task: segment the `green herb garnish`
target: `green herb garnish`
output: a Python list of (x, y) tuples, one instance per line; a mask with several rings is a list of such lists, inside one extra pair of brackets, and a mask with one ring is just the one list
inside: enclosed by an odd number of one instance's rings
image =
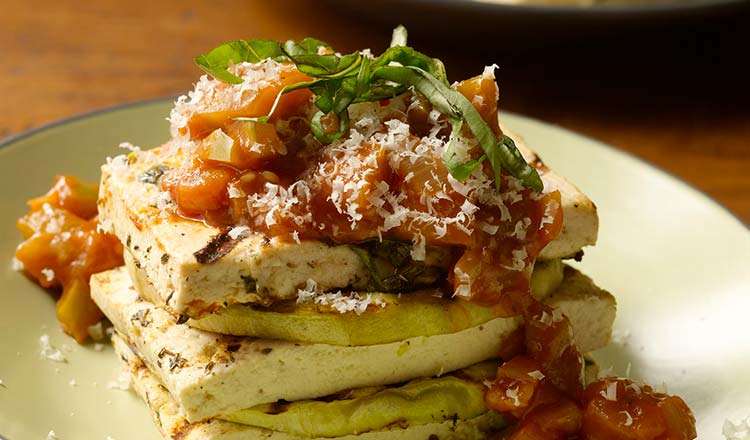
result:
[[(266, 122), (273, 113), (282, 94), (303, 88), (309, 88), (315, 95), (315, 104), (318, 109), (311, 121), (311, 131), (321, 143), (329, 143), (348, 132), (350, 123), (348, 108), (353, 103), (380, 101), (413, 90), (423, 95), (433, 106), (450, 120), (452, 128), (444, 159), (449, 172), (458, 180), (464, 180), (487, 159), (493, 171), (496, 189), (500, 190), (500, 176), (503, 171), (520, 180), (524, 186), (540, 192), (544, 186), (536, 170), (525, 161), (512, 140), (506, 136), (499, 140), (468, 99), (449, 85), (443, 63), (407, 46), (407, 31), (402, 25), (394, 30), (390, 47), (377, 58), (368, 58), (359, 52), (343, 55), (336, 54), (329, 45), (319, 40), (307, 38), (299, 42), (287, 41), (283, 43), (267, 40), (245, 40), (226, 43), (195, 59), (199, 67), (219, 80), (236, 84), (242, 80), (226, 70), (230, 65), (242, 62), (258, 62), (266, 58), (294, 63), (300, 71), (315, 79), (287, 86), (279, 93), (268, 115), (258, 118), (239, 118)], [(474, 134), (483, 151), (482, 157), (464, 163), (457, 158), (456, 148), (457, 139), (464, 125)], [(325, 131), (323, 117), (339, 123), (335, 132)]]
[(168, 167), (162, 164), (160, 164), (150, 168), (138, 176), (138, 180), (143, 183), (157, 185), (164, 174), (168, 171)]
[[(447, 274), (447, 269), (439, 265), (428, 265), (421, 261), (416, 261), (411, 257), (412, 243), (393, 240), (383, 239), (364, 242), (350, 247), (359, 257), (369, 274), (369, 279), (366, 287), (368, 291), (383, 292), (401, 292), (414, 290), (420, 288), (434, 287), (440, 280), (444, 280)], [(435, 252), (450, 253), (450, 248), (439, 248), (431, 251)]]

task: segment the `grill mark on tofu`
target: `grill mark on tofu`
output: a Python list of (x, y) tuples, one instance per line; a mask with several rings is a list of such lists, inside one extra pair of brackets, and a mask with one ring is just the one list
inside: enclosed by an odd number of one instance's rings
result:
[(249, 236), (250, 232), (249, 229), (238, 234), (233, 239), (230, 233), (231, 228), (227, 228), (211, 238), (209, 242), (201, 249), (194, 253), (194, 255), (199, 264), (210, 264), (214, 263), (230, 252), (231, 252), (238, 242)]

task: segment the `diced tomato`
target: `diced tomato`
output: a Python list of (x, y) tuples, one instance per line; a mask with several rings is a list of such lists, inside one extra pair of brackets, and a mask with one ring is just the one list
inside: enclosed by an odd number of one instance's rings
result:
[(696, 437), (694, 417), (682, 399), (678, 397), (654, 392), (650, 386), (638, 386), (631, 381), (623, 379), (606, 379), (592, 384), (586, 389), (584, 397), (585, 406), (582, 427), (582, 435), (585, 440), (690, 440)]
[(534, 440), (538, 439), (551, 440), (563, 440), (568, 438), (579, 431), (582, 417), (580, 409), (571, 401), (567, 399), (562, 399), (553, 403), (545, 404), (536, 406), (520, 420), (515, 432), (509, 437), (509, 440)]
[(162, 180), (162, 187), (169, 192), (172, 198), (177, 204), (181, 212), (189, 216), (199, 216), (206, 212), (226, 208), (229, 204), (228, 186), (238, 173), (226, 167), (212, 167), (197, 161), (191, 167), (169, 170)]
[(71, 176), (58, 176), (55, 181), (51, 189), (43, 196), (29, 200), (28, 204), (33, 211), (41, 209), (42, 205), (46, 203), (52, 206), (58, 207), (69, 211), (84, 219), (90, 219), (97, 215), (97, 206), (96, 204), (98, 196), (97, 185), (88, 185), (84, 183), (79, 179)]
[[(382, 220), (377, 207), (368, 199), (378, 192), (380, 185), (391, 181), (392, 171), (388, 162), (387, 150), (379, 145), (364, 144), (359, 146), (352, 157), (347, 157), (344, 163), (336, 153), (322, 159), (319, 166), (322, 174), (326, 176), (322, 179), (313, 196), (311, 204), (313, 216), (318, 223), (325, 225), (327, 231), (335, 240), (345, 242), (356, 242), (378, 237), (376, 229)], [(356, 223), (356, 228), (352, 228), (353, 219)], [(410, 239), (414, 233), (409, 234)], [(389, 209), (386, 205), (383, 209)]]
[(566, 437), (579, 431), (582, 423), (582, 414), (580, 409), (571, 400), (563, 398), (556, 402), (537, 406), (524, 417), (523, 424), (534, 424), (542, 428), (545, 432), (558, 434)]
[(540, 365), (532, 359), (523, 355), (519, 355), (501, 365), (498, 370), (496, 378), (491, 384), (485, 395), (485, 400), (488, 407), (499, 412), (508, 412), (520, 418), (526, 411), (531, 403), (538, 386), (541, 380), (534, 372), (540, 372)]
[[(96, 217), (96, 186), (85, 185), (77, 179), (63, 176), (57, 179), (52, 189), (44, 196), (30, 201), (31, 211), (19, 220), (17, 225), (26, 239), (16, 248), (16, 258), (23, 263), (25, 271), (32, 276), (44, 287), (62, 287), (62, 295), (57, 303), (57, 315), (63, 330), (82, 344), (88, 337), (88, 327), (101, 320), (102, 314), (91, 299), (88, 284), (91, 274), (123, 265), (122, 246), (116, 237), (98, 231)], [(84, 218), (78, 215), (89, 216)]]
[(88, 338), (88, 328), (101, 320), (103, 315), (98, 307), (91, 298), (89, 285), (87, 281), (77, 278), (72, 281), (69, 285), (64, 286), (62, 294), (57, 303), (56, 310), (58, 319), (64, 332), (74, 337), (78, 343), (84, 343)]
[(245, 170), (249, 169), (260, 170), (266, 165), (287, 151), (277, 134), (273, 124), (248, 121), (235, 121), (228, 124), (225, 129), (226, 133), (233, 139), (238, 147), (234, 153), (233, 151), (232, 165), (241, 170)]
[(474, 107), (479, 113), (483, 120), (488, 124), (495, 134), (499, 136), (501, 132), (498, 119), (498, 107), (499, 91), (496, 83), (494, 77), (481, 75), (459, 82), (455, 89), (471, 101)]
[[(187, 127), (182, 129), (183, 134), (189, 133), (192, 140), (201, 139), (214, 130), (222, 127), (233, 118), (240, 117), (254, 118), (268, 115), (278, 95), (284, 87), (288, 85), (311, 80), (311, 78), (295, 69), (282, 72), (279, 80), (258, 91), (255, 98), (238, 108), (234, 102), (224, 103), (217, 103), (218, 110), (204, 113), (195, 113), (188, 120)], [(312, 93), (309, 89), (300, 89), (281, 96), (274, 112), (273, 119), (285, 119), (299, 112), (301, 107), (310, 100)]]
[(668, 438), (672, 439), (687, 440), (694, 439), (697, 435), (695, 424), (695, 419), (691, 411), (685, 402), (679, 396), (668, 396), (659, 403), (659, 407), (663, 414), (667, 428)]
[(508, 438), (508, 440), (563, 440), (565, 437), (548, 432), (544, 430), (538, 425), (531, 423), (525, 424), (520, 422), (519, 425), (515, 428), (513, 433)]

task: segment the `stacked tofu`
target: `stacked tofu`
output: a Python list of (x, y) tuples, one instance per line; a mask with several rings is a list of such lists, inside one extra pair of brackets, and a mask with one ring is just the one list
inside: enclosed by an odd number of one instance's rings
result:
[[(151, 409), (156, 426), (166, 439), (251, 439), (362, 438), (479, 439), (506, 426), (505, 418), (483, 407), (483, 381), (494, 376), (498, 356), (518, 341), (522, 318), (500, 316), (491, 309), (426, 291), (391, 294), (345, 291), (370, 276), (353, 247), (308, 240), (290, 242), (267, 237), (246, 226), (220, 229), (174, 215), (164, 208), (171, 202), (154, 177), (155, 170), (179, 166), (181, 158), (171, 144), (113, 159), (103, 167), (99, 204), (101, 227), (119, 237), (126, 251), (126, 266), (92, 277), (92, 296), (116, 329), (113, 340), (117, 353), (134, 379), (134, 388)], [(583, 353), (607, 344), (615, 314), (615, 299), (577, 271), (560, 263), (596, 241), (597, 215), (592, 202), (558, 175), (544, 173), (545, 191), (561, 190), (565, 221), (561, 236), (543, 250), (532, 279), (535, 295), (571, 321), (576, 344)]]

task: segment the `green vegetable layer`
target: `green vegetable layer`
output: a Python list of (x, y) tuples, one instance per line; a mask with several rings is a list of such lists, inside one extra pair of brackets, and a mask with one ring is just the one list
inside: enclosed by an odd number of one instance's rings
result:
[[(231, 306), (216, 314), (190, 321), (191, 326), (214, 332), (295, 341), (347, 346), (360, 346), (390, 343), (414, 337), (453, 333), (480, 325), (499, 316), (501, 311), (497, 308), (481, 306), (468, 301), (435, 297), (436, 291), (424, 291), (405, 294), (372, 294), (371, 303), (364, 313), (358, 315), (353, 312), (340, 313), (328, 307), (311, 304), (290, 304), (284, 309), (259, 309), (241, 305)], [(537, 263), (531, 280), (533, 293), (539, 298), (547, 297), (563, 280), (563, 264), (558, 260)], [(378, 301), (384, 303), (383, 307), (376, 305)]]
[(219, 418), (238, 423), (309, 437), (338, 437), (382, 429), (394, 424), (402, 428), (431, 423), (439, 423), (448, 420), (465, 420), (479, 416), (487, 411), (484, 402), (484, 387), (481, 380), (493, 376), (495, 365), (481, 366), (477, 371), (479, 377), (472, 378), (451, 376), (413, 381), (399, 387), (382, 387), (354, 390), (343, 396), (337, 396), (326, 400), (310, 400), (287, 403), (264, 404)]

